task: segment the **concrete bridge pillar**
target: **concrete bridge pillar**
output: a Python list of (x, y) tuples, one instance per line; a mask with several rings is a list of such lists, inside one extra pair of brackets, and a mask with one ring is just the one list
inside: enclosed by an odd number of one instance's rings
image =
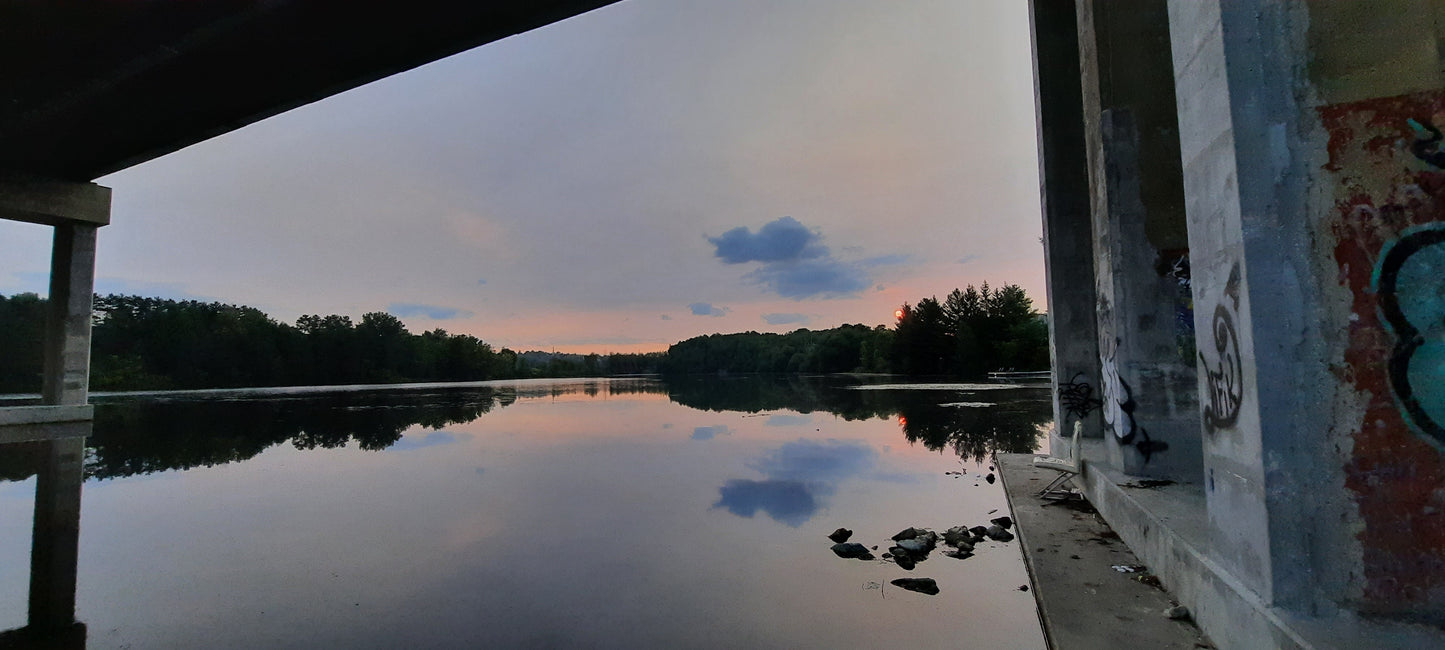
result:
[(1269, 604), (1308, 616), (1331, 616), (1342, 610), (1445, 627), (1445, 324), (1445, 49), (1445, 1), (1429, 0), (1368, 3), (1168, 0), (1193, 282), (1207, 506), (1213, 560)]
[(1164, 0), (1133, 0), (1126, 2), (1078, 0), (1076, 7), (1083, 114), (1092, 220), (1091, 242), (1094, 269), (1101, 408), (1109, 463), (1129, 474), (1199, 482), (1202, 472), (1195, 366), (1195, 338), (1191, 280), (1191, 255), (1185, 216), (1167, 7)]
[(1052, 399), (1057, 433), (1050, 441), (1056, 445), (1071, 433), (1074, 421), (1084, 422), (1084, 436), (1096, 438), (1104, 436), (1100, 414), (1099, 360), (1088, 173), (1079, 71), (1079, 55), (1074, 0), (1031, 0), (1031, 18), (1038, 139), (1051, 357), (1055, 391)]
[(37, 223), (54, 227), (54, 234), (43, 359), (40, 405), (0, 408), (0, 445), (19, 442), (37, 450), (37, 478), (30, 570), (28, 627), (0, 633), (0, 645), (23, 647), (85, 647), (85, 626), (75, 621), (75, 600), (81, 496), (85, 443), (93, 413), (88, 401), (91, 318), (97, 229), (109, 222), (110, 190), (95, 184), (9, 176), (0, 178), (0, 218)]

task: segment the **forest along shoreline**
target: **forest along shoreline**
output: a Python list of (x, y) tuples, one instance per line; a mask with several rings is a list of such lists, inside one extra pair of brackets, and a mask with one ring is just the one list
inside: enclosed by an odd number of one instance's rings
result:
[[(671, 345), (665, 352), (600, 355), (498, 349), (473, 335), (449, 333), (441, 327), (414, 335), (398, 317), (384, 312), (365, 313), (357, 323), (345, 315), (304, 315), (293, 324), (281, 323), (255, 308), (223, 303), (111, 294), (94, 297), (90, 388), (95, 391), (133, 391), (482, 381), (496, 379), (608, 376), (643, 374), (796, 373), (894, 373), (913, 377), (934, 376), (973, 380), (997, 370), (1047, 370), (1049, 366), (1047, 321), (1021, 287), (1011, 284), (995, 289), (985, 285), (952, 291), (942, 302), (932, 296), (898, 308), (893, 326), (849, 324), (822, 330), (799, 329), (785, 334), (750, 332), (697, 336)], [(0, 378), (0, 394), (39, 392), (46, 300), (31, 292), (0, 297)]]

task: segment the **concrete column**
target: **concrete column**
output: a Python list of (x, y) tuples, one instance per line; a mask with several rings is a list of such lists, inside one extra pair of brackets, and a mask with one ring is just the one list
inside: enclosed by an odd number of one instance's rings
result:
[(29, 627), (38, 631), (71, 627), (75, 622), (75, 595), (77, 583), (78, 546), (84, 454), (84, 438), (73, 437), (39, 443), (46, 446), (38, 473), (33, 528), (29, 601)]
[(97, 227), (92, 224), (65, 222), (55, 226), (45, 340), (42, 403), (49, 405), (67, 405), (86, 404), (88, 397), (91, 322)]
[(1074, 421), (1082, 421), (1086, 437), (1102, 437), (1097, 329), (1089, 199), (1088, 162), (1085, 147), (1075, 0), (1031, 0), (1031, 33), (1033, 45), (1036, 111), (1043, 219), (1051, 359), (1053, 371), (1053, 406), (1057, 433), (1052, 444), (1071, 434)]
[(1089, 170), (1100, 386), (1109, 463), (1129, 474), (1198, 482), (1203, 478), (1195, 373), (1195, 344), (1188, 237), (1185, 217), (1167, 13), (1164, 0), (1113, 2), (1078, 0), (1076, 7), (1084, 128)]
[(1211, 551), (1218, 563), (1273, 605), (1311, 615), (1327, 615), (1336, 607), (1445, 627), (1445, 435), (1445, 365), (1441, 365), (1441, 279), (1445, 272), (1445, 164), (1439, 132), (1445, 122), (1444, 1), (1363, 3), (1169, 0), (1194, 282)]

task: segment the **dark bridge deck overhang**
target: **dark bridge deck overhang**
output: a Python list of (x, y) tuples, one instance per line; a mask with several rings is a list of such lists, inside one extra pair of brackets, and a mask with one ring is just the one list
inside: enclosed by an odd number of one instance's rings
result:
[(343, 0), (161, 0), (110, 2), (87, 0), (2, 0), (0, 10), (0, 172), (84, 182), (238, 128), (267, 117), (431, 61), (610, 4), (617, 0), (417, 0), (378, 2)]

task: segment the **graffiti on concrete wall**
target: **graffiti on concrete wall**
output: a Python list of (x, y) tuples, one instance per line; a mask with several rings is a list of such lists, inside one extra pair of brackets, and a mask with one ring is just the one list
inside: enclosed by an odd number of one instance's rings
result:
[(1207, 402), (1203, 409), (1203, 418), (1206, 429), (1213, 432), (1221, 428), (1233, 427), (1237, 422), (1243, 398), (1242, 371), (1235, 319), (1239, 309), (1241, 274), (1237, 261), (1232, 268), (1224, 293), (1225, 298), (1215, 309), (1211, 326), (1215, 359), (1211, 361), (1201, 351), (1198, 358), (1206, 373)]
[(1142, 455), (1145, 462), (1149, 462), (1153, 453), (1166, 450), (1168, 446), (1165, 442), (1152, 440), (1146, 430), (1137, 423), (1134, 415), (1137, 405), (1130, 385), (1119, 374), (1116, 357), (1118, 341), (1114, 339), (1101, 358), (1102, 410), (1104, 418), (1121, 445), (1133, 445)]
[[(1414, 229), (1388, 245), (1381, 256), (1374, 283), (1380, 310), (1386, 325), (1396, 337), (1388, 365), (1391, 388), (1414, 425), (1423, 433), (1445, 445), (1445, 382), (1441, 381), (1441, 371), (1445, 366), (1445, 223), (1435, 222)], [(1435, 150), (1431, 155), (1445, 163), (1445, 154)], [(1439, 140), (1441, 134), (1436, 130), (1434, 139)]]
[(1059, 385), (1058, 392), (1060, 403), (1066, 414), (1081, 420), (1103, 405), (1103, 401), (1093, 396), (1093, 387), (1083, 379), (1086, 373), (1078, 372), (1069, 382)]
[(1326, 303), (1337, 319), (1329, 324), (1344, 336), (1331, 340), (1331, 369), (1342, 387), (1334, 433), (1348, 437), (1345, 481), (1359, 511), (1364, 583), (1361, 598), (1380, 608), (1407, 610), (1428, 603), (1445, 582), (1445, 518), (1434, 514), (1435, 501), (1419, 497), (1435, 493), (1445, 482), (1445, 440), (1440, 428), (1445, 412), (1445, 303), (1445, 249), (1439, 233), (1445, 230), (1445, 138), (1437, 125), (1445, 125), (1445, 91), (1435, 90), (1319, 107), (1318, 115), (1329, 140), (1322, 178), (1333, 179), (1332, 207), (1317, 238), (1321, 256), (1333, 257), (1344, 303)]

